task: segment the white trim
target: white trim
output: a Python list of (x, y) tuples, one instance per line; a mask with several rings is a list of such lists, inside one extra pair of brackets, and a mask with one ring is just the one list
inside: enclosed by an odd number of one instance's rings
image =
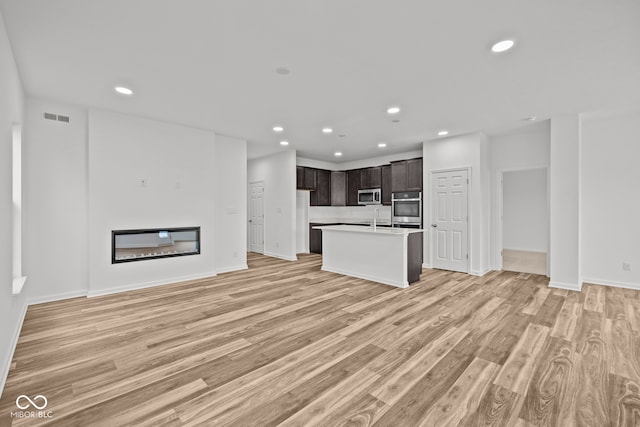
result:
[(623, 282), (608, 280), (593, 278), (583, 278), (582, 281), (583, 285), (585, 283), (612, 287), (616, 287), (635, 290), (640, 290), (640, 284), (636, 283)]
[(522, 248), (503, 248), (503, 250), (515, 251), (522, 252), (526, 252), (538, 254), (547, 254), (547, 252), (543, 250), (544, 251), (530, 249)]
[(556, 288), (561, 289), (575, 291), (581, 291), (582, 285), (581, 283), (575, 284), (574, 284), (559, 282), (550, 281), (548, 286), (552, 288)]
[(116, 287), (94, 290), (89, 290), (87, 294), (89, 298), (106, 295), (129, 291), (163, 285), (174, 284), (181, 282), (208, 278), (217, 276), (216, 271), (193, 275), (170, 278), (166, 280), (162, 280), (150, 282), (132, 284)]
[(87, 297), (88, 291), (86, 290), (79, 290), (59, 294), (30, 298), (28, 300), (28, 306), (58, 301), (65, 300), (73, 298), (83, 297)]
[(422, 265), (423, 270), (424, 269), (432, 269), (434, 268), (430, 265), (432, 264), (424, 263)]
[(12, 295), (19, 295), (21, 292), (23, 288), (27, 278), (27, 276), (20, 276), (22, 277), (17, 277), (13, 279), (12, 284)]
[(28, 306), (29, 305), (25, 302), (14, 332), (14, 336), (7, 355), (7, 360), (3, 363), (2, 370), (3, 368), (2, 376), (0, 379), (0, 396), (2, 396), (8, 375), (10, 370), (13, 357), (18, 341), (26, 314)]
[(364, 274), (351, 272), (343, 269), (321, 266), (321, 270), (349, 276), (371, 281), (401, 288), (405, 288), (409, 287), (408, 281), (399, 281), (387, 279), (371, 276)]
[(217, 274), (219, 274), (237, 271), (245, 270), (249, 269), (247, 264), (243, 264), (243, 265), (227, 267), (215, 270)]
[(492, 269), (491, 268), (487, 268), (481, 271), (472, 271), (467, 274), (469, 274), (473, 276), (476, 276), (481, 277), (488, 273), (492, 271)]
[(284, 255), (268, 252), (265, 251), (264, 254), (266, 256), (277, 258), (289, 261), (296, 261), (298, 260), (296, 256), (291, 257), (291, 256)]

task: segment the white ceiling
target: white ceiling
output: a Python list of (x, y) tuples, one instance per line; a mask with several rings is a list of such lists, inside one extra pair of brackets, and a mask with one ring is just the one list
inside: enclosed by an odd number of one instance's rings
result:
[[(524, 117), (536, 116), (542, 119), (559, 114), (626, 108), (640, 105), (640, 2), (636, 0), (458, 0), (440, 1), (418, 0), (252, 0), (103, 0), (0, 0), (0, 5), (27, 95), (167, 120), (248, 139), (254, 156), (278, 149), (280, 137), (270, 130), (274, 124), (285, 126), (284, 136), (300, 156), (335, 162), (334, 151), (343, 151), (342, 162), (383, 155), (376, 143), (388, 142), (387, 153), (415, 150), (421, 141), (434, 139), (438, 130), (445, 127), (453, 134), (482, 130), (488, 132), (521, 124)], [(504, 38), (516, 38), (517, 47), (503, 55), (491, 54), (490, 44)], [(113, 93), (114, 84), (130, 85), (136, 96), (128, 98)], [(400, 123), (393, 123), (384, 110), (391, 105), (401, 105)], [(323, 125), (335, 128), (333, 136), (320, 133)], [(275, 70), (283, 66), (291, 70), (290, 75), (278, 75)]]

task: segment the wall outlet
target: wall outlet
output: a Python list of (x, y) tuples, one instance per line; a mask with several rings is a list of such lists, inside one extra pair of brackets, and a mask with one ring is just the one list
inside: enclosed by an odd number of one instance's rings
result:
[(624, 271), (631, 271), (631, 263), (627, 262), (623, 262), (622, 265), (623, 272)]

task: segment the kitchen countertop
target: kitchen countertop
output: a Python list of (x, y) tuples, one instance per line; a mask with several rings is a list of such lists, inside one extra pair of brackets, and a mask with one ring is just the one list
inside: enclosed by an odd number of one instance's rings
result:
[(391, 228), (383, 227), (374, 229), (373, 226), (365, 227), (354, 225), (329, 225), (325, 226), (317, 226), (312, 228), (329, 231), (338, 231), (351, 232), (387, 235), (406, 235), (414, 233), (422, 233), (423, 229), (399, 228)]
[[(317, 219), (309, 219), (309, 224), (343, 224), (366, 225), (371, 225), (373, 221), (372, 219), (366, 219), (352, 218), (348, 219), (342, 218), (321, 218)], [(383, 226), (390, 226), (392, 221), (388, 220), (384, 220), (378, 219), (376, 224)]]

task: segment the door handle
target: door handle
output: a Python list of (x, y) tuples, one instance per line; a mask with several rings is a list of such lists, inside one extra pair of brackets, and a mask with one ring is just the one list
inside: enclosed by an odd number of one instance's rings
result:
[(431, 224), (431, 227), (436, 228), (437, 228), (437, 224)]

